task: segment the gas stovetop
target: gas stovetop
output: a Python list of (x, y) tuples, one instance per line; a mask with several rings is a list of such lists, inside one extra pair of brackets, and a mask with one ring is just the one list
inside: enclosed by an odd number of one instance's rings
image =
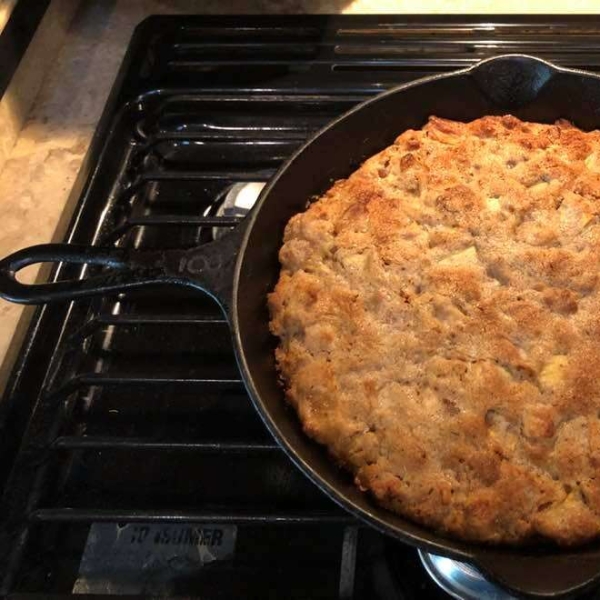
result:
[[(380, 535), (343, 512), (301, 475), (267, 433), (247, 397), (234, 360), (226, 322), (212, 299), (187, 291), (159, 288), (105, 298), (41, 308), (36, 312), (0, 408), (0, 592), (12, 598), (62, 598), (72, 594), (159, 593), (169, 597), (220, 598), (356, 598), (383, 599), (448, 598), (428, 574), (414, 549)], [(156, 17), (143, 22), (135, 34), (73, 193), (78, 200), (66, 241), (148, 249), (192, 247), (207, 242), (239, 222), (264, 184), (296, 147), (331, 119), (380, 91), (423, 76), (456, 69), (501, 52), (526, 52), (569, 66), (600, 70), (600, 18), (447, 18), (352, 16), (243, 17)], [(80, 267), (62, 265), (50, 277), (71, 278), (81, 274)]]

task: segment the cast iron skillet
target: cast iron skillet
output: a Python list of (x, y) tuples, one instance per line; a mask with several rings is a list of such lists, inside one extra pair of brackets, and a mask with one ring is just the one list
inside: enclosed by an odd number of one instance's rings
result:
[[(566, 117), (584, 130), (600, 127), (600, 76), (559, 68), (542, 60), (522, 55), (506, 55), (483, 61), (468, 69), (424, 79), (388, 91), (358, 106), (326, 127), (293, 155), (264, 190), (256, 206), (241, 226), (219, 241), (186, 251), (148, 251), (55, 244), (43, 245), (21, 250), (0, 262), (0, 296), (19, 303), (42, 303), (117, 292), (149, 285), (180, 285), (206, 292), (217, 300), (229, 320), (238, 363), (249, 393), (265, 424), (300, 469), (340, 505), (378, 530), (425, 550), (474, 563), (492, 578), (517, 594), (551, 598), (578, 593), (600, 578), (600, 545), (570, 551), (551, 548), (524, 549), (487, 547), (448, 539), (377, 506), (354, 486), (349, 476), (338, 468), (321, 447), (306, 438), (294, 413), (285, 405), (274, 366), (274, 341), (269, 332), (266, 297), (278, 278), (279, 266), (277, 257), (285, 225), (291, 216), (304, 209), (308, 199), (325, 191), (334, 180), (348, 176), (365, 159), (386, 147), (405, 129), (421, 127), (430, 115), (465, 121), (491, 114), (511, 113), (523, 119), (544, 122)], [(17, 270), (34, 263), (59, 261), (105, 267), (81, 279), (34, 285), (23, 285), (14, 278)]]

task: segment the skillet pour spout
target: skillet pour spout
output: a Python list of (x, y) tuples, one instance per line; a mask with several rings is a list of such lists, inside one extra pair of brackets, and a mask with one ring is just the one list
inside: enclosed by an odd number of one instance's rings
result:
[[(51, 244), (24, 249), (0, 261), (0, 296), (10, 301), (30, 304), (71, 300), (94, 295), (113, 294), (150, 285), (179, 285), (205, 292), (217, 299), (229, 320), (238, 364), (249, 394), (264, 423), (295, 464), (334, 501), (367, 524), (403, 542), (431, 552), (475, 564), (490, 577), (518, 596), (538, 598), (573, 597), (598, 582), (600, 575), (600, 549), (597, 545), (568, 550), (548, 549), (537, 552), (520, 548), (491, 548), (447, 538), (376, 505), (352, 483), (351, 478), (331, 461), (325, 450), (305, 436), (296, 416), (286, 408), (275, 367), (266, 300), (279, 275), (278, 254), (285, 226), (292, 216), (304, 209), (308, 199), (322, 194), (335, 180), (347, 177), (366, 159), (390, 145), (403, 130), (422, 127), (431, 114), (453, 120), (470, 121), (486, 115), (511, 113), (523, 120), (543, 122), (568, 119), (584, 130), (600, 128), (600, 77), (594, 74), (563, 68), (527, 55), (504, 55), (479, 62), (468, 69), (430, 77), (399, 86), (361, 104), (325, 127), (305, 144), (282, 167), (266, 187), (249, 216), (231, 234), (218, 241), (187, 251), (150, 251)], [(28, 265), (42, 262), (61, 264), (51, 275), (51, 282), (26, 285), (15, 279), (19, 270)], [(72, 263), (89, 267), (77, 272)]]

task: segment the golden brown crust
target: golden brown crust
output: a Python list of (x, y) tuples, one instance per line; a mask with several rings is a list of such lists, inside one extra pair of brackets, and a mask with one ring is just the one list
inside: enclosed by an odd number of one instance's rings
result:
[(453, 536), (492, 543), (518, 543), (543, 538), (567, 545), (584, 542), (600, 534), (600, 298), (597, 275), (600, 263), (600, 132), (585, 133), (565, 122), (542, 126), (508, 116), (483, 118), (467, 124), (432, 117), (422, 130), (404, 132), (391, 146), (370, 159), (346, 180), (338, 181), (323, 197), (289, 221), (280, 255), (281, 277), (269, 299), (272, 332), (281, 339), (276, 355), (289, 402), (295, 407), (308, 435), (324, 445), (355, 477), (356, 483), (387, 508)]

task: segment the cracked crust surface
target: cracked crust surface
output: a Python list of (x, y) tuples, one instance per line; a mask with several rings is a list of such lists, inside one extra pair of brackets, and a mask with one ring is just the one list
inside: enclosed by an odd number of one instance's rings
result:
[(564, 121), (549, 125), (523, 122), (512, 116), (486, 117), (465, 124), (432, 117), (422, 130), (407, 130), (388, 148), (373, 157), (288, 223), (280, 254), (281, 276), (269, 299), (272, 332), (281, 340), (275, 355), (289, 401), (296, 410), (307, 434), (324, 445), (355, 477), (356, 484), (387, 508), (454, 537), (493, 543), (519, 543), (546, 539), (566, 545), (580, 544), (600, 534), (600, 298), (597, 273), (600, 266), (600, 132), (585, 133)]

